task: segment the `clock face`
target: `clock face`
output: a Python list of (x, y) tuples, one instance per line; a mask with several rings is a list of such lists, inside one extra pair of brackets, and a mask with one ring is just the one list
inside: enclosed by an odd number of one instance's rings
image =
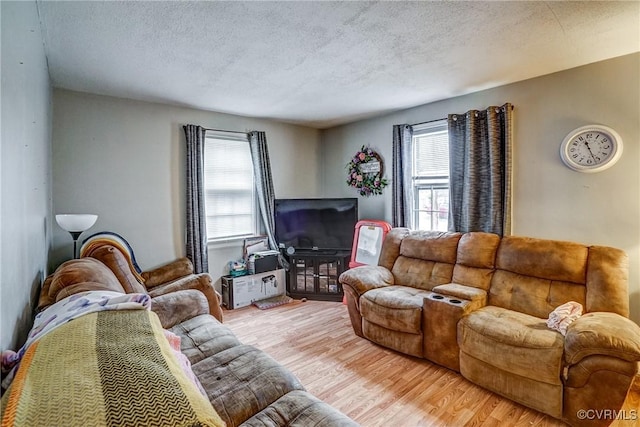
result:
[(613, 130), (604, 126), (591, 125), (579, 128), (568, 134), (561, 146), (561, 158), (567, 166), (574, 170), (582, 172), (596, 172), (604, 170), (611, 166), (620, 158), (622, 151), (622, 141), (618, 134)]

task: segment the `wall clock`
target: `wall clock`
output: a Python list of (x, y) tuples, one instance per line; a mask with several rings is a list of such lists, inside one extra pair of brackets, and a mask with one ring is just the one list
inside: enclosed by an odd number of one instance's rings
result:
[(564, 139), (560, 148), (560, 154), (565, 165), (574, 170), (580, 172), (590, 173), (603, 171), (614, 165), (622, 155), (623, 147), (622, 139), (617, 132), (609, 127), (600, 125), (586, 125), (578, 128), (570, 132)]

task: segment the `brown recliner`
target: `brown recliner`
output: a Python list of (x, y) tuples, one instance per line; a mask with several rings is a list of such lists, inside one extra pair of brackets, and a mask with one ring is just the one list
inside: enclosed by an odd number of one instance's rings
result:
[(102, 262), (92, 258), (85, 258), (81, 259), (73, 259), (65, 262), (58, 267), (55, 272), (49, 275), (43, 283), (40, 292), (37, 307), (38, 313), (59, 301), (71, 295), (88, 291), (107, 291), (125, 293), (124, 289), (111, 270), (105, 266)]
[[(46, 278), (42, 285), (36, 310), (40, 312), (71, 293), (79, 293), (86, 284), (86, 290), (112, 290), (117, 292), (134, 293), (147, 293), (153, 298), (163, 295), (164, 304), (169, 303), (172, 296), (178, 299), (181, 294), (176, 291), (193, 289), (202, 292), (208, 301), (210, 314), (222, 323), (223, 317), (219, 295), (214, 289), (210, 275), (206, 273), (197, 274), (193, 273), (193, 264), (186, 258), (181, 258), (158, 268), (137, 274), (117, 244), (99, 243), (83, 251), (81, 259), (72, 261), (78, 261), (92, 259), (98, 260), (103, 267), (107, 267), (119, 282), (119, 286), (114, 289), (106, 284), (94, 280), (76, 285), (74, 292), (69, 293), (56, 286), (54, 279), (58, 270)], [(176, 304), (180, 301), (172, 301)], [(66, 265), (69, 261), (59, 267)]]
[(201, 291), (206, 297), (209, 303), (210, 314), (222, 322), (223, 318), (219, 294), (215, 291), (211, 276), (207, 273), (194, 274), (192, 262), (186, 258), (181, 258), (155, 269), (137, 274), (119, 245), (105, 242), (100, 242), (87, 247), (83, 247), (81, 257), (89, 257), (97, 259), (107, 266), (116, 276), (126, 293), (148, 293), (152, 298), (162, 295), (168, 295), (180, 290), (193, 289)]

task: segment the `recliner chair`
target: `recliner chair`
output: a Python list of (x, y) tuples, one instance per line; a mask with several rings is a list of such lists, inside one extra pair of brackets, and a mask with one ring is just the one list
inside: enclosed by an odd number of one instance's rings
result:
[(223, 317), (220, 304), (221, 298), (214, 288), (211, 276), (207, 273), (195, 274), (191, 261), (186, 258), (181, 258), (154, 269), (142, 272), (136, 261), (132, 248), (124, 238), (113, 232), (99, 232), (84, 240), (80, 252), (80, 257), (92, 257), (104, 263), (115, 275), (127, 293), (148, 293), (152, 298), (161, 295), (166, 295), (180, 290), (193, 289), (201, 291), (206, 297), (209, 303), (210, 313), (222, 323)]

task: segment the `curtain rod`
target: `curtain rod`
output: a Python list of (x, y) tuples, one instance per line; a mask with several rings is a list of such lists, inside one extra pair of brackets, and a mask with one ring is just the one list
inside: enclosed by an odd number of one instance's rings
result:
[(224, 130), (220, 129), (208, 128), (203, 128), (207, 131), (213, 131), (224, 132), (242, 134), (246, 135), (246, 134), (250, 133), (250, 131), (246, 132), (236, 131)]
[[(444, 120), (446, 120), (449, 118), (443, 118), (439, 119), (436, 119), (428, 121), (417, 123), (412, 124), (409, 126), (417, 126), (419, 125), (431, 123)], [(514, 108), (513, 104), (512, 106), (511, 104), (511, 110), (515, 109)]]
[(441, 119), (436, 119), (428, 121), (417, 123), (412, 124), (409, 126), (416, 126), (420, 125), (425, 124), (436, 122), (444, 120), (447, 120), (447, 118), (439, 118)]

